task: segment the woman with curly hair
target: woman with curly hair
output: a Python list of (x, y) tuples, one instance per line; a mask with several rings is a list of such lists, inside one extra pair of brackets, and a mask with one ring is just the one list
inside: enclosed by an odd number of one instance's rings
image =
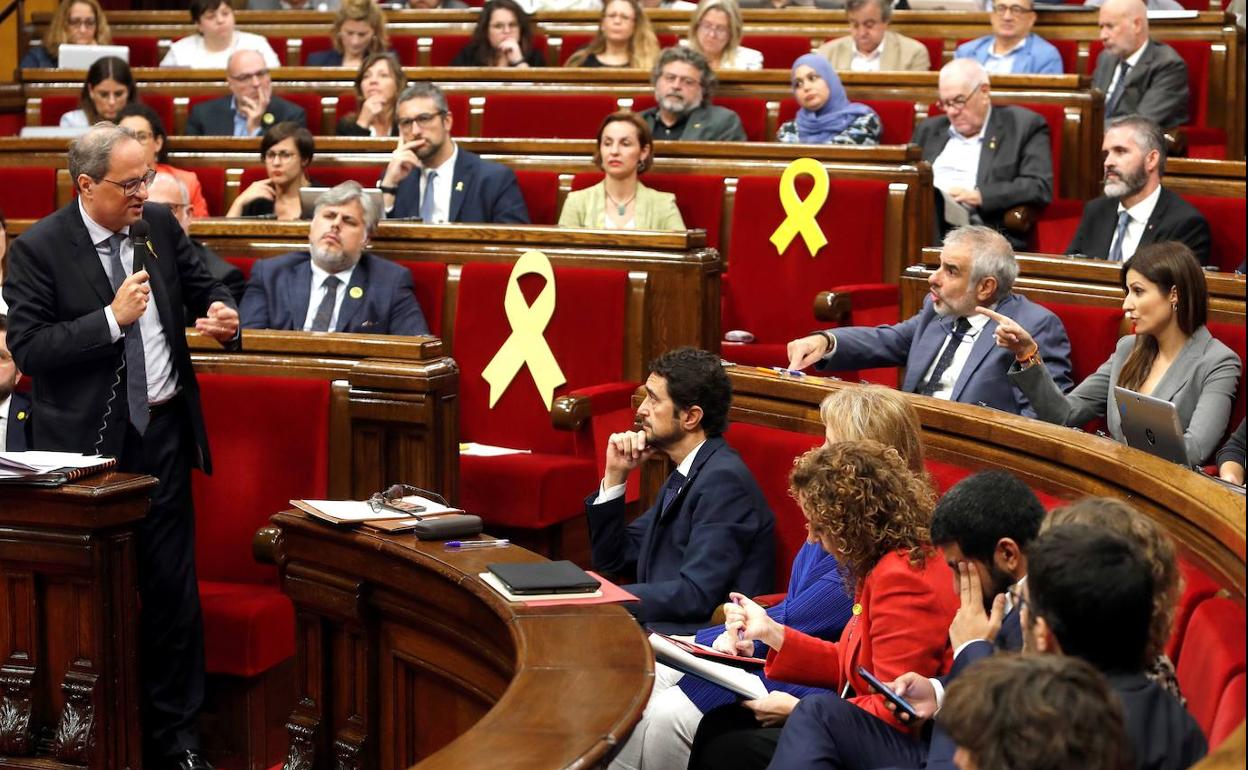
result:
[(858, 671), (861, 666), (886, 682), (911, 669), (932, 677), (947, 671), (952, 658), (947, 629), (958, 607), (951, 573), (938, 551), (930, 544), (929, 523), (935, 500), (930, 486), (910, 469), (895, 449), (870, 440), (837, 442), (806, 453), (798, 460), (790, 477), (790, 491), (806, 516), (810, 535), (838, 560), (847, 594), (854, 598), (851, 618), (837, 641), (820, 640), (779, 622), (746, 596), (734, 593), (725, 608), (726, 638), (740, 652), (751, 653), (756, 640), (769, 648), (764, 673), (770, 679), (832, 690), (798, 699), (783, 691), (711, 711), (702, 721), (692, 747), (689, 768), (721, 768), (766, 767), (779, 739), (779, 726), (794, 708), (829, 713), (829, 718), (843, 724), (846, 734), (888, 736), (899, 748), (899, 759), (920, 759), (921, 749), (915, 728), (899, 721)]
[(567, 67), (622, 67), (648, 69), (652, 67), (659, 54), (659, 46), (657, 37), (638, 0), (608, 0), (604, 3), (598, 32), (591, 42), (574, 53), (566, 62)]

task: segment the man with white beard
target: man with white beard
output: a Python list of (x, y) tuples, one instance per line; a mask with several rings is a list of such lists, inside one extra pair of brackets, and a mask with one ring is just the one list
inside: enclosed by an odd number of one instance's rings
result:
[(1077, 232), (1067, 249), (1067, 254), (1121, 262), (1132, 257), (1138, 247), (1156, 242), (1179, 241), (1190, 247), (1202, 265), (1208, 263), (1210, 252), (1210, 229), (1204, 217), (1190, 204), (1161, 185), (1166, 159), (1166, 145), (1163, 131), (1153, 120), (1138, 116), (1124, 116), (1111, 121), (1104, 137), (1102, 148), (1104, 155), (1104, 197), (1086, 203)]
[(428, 326), (413, 292), (413, 281), (409, 270), (388, 260), (362, 251), (380, 216), (379, 206), (365, 194), (358, 182), (347, 181), (327, 191), (318, 198), (310, 227), (308, 251), (294, 252), (255, 262), (240, 308), (243, 328), (409, 335), (428, 335)]
[(656, 106), (643, 111), (641, 115), (648, 125), (655, 140), (711, 141), (747, 141), (747, 136), (739, 116), (730, 109), (710, 104), (709, 100), (716, 83), (716, 77), (705, 58), (691, 48), (676, 46), (662, 50), (652, 70), (651, 79), (655, 89)]

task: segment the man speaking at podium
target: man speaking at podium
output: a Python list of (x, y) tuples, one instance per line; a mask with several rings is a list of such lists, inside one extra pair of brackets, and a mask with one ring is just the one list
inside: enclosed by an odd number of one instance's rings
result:
[(150, 474), (161, 482), (152, 493), (150, 510), (139, 529), (138, 566), (142, 607), (139, 638), (146, 767), (156, 770), (201, 770), (210, 766), (200, 757), (196, 719), (204, 693), (203, 627), (194, 566), (194, 516), (190, 485), (191, 466), (211, 470), (198, 389), (183, 331), (183, 307), (206, 314), (195, 322), (198, 331), (223, 343), (237, 344), (239, 319), (230, 292), (205, 270), (180, 226), (165, 206), (144, 207), (155, 172), (146, 166), (146, 153), (130, 131), (103, 121), (73, 142), (68, 153), (69, 172), (79, 192), (76, 200), (36, 224), (14, 243), (3, 295), (10, 308), (8, 343), (21, 370), (33, 378), (34, 448), (117, 456), (119, 470)]

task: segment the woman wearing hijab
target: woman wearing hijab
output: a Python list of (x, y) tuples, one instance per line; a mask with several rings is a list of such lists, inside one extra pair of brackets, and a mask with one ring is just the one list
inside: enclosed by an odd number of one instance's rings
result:
[(792, 67), (792, 80), (794, 95), (799, 107), (796, 118), (779, 126), (777, 141), (789, 143), (877, 145), (883, 128), (879, 118), (871, 108), (863, 104), (850, 102), (843, 86), (827, 59), (820, 55), (812, 53), (797, 58)]

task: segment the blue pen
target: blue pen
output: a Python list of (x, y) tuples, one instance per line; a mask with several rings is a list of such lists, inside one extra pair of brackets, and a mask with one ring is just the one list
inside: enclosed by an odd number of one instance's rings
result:
[(771, 370), (780, 374), (800, 378), (807, 376), (803, 371), (781, 367), (771, 367)]
[(464, 549), (494, 547), (501, 547), (508, 546), (511, 542), (507, 539), (497, 539), (496, 540), (464, 541), (453, 540), (445, 543), (445, 548)]

